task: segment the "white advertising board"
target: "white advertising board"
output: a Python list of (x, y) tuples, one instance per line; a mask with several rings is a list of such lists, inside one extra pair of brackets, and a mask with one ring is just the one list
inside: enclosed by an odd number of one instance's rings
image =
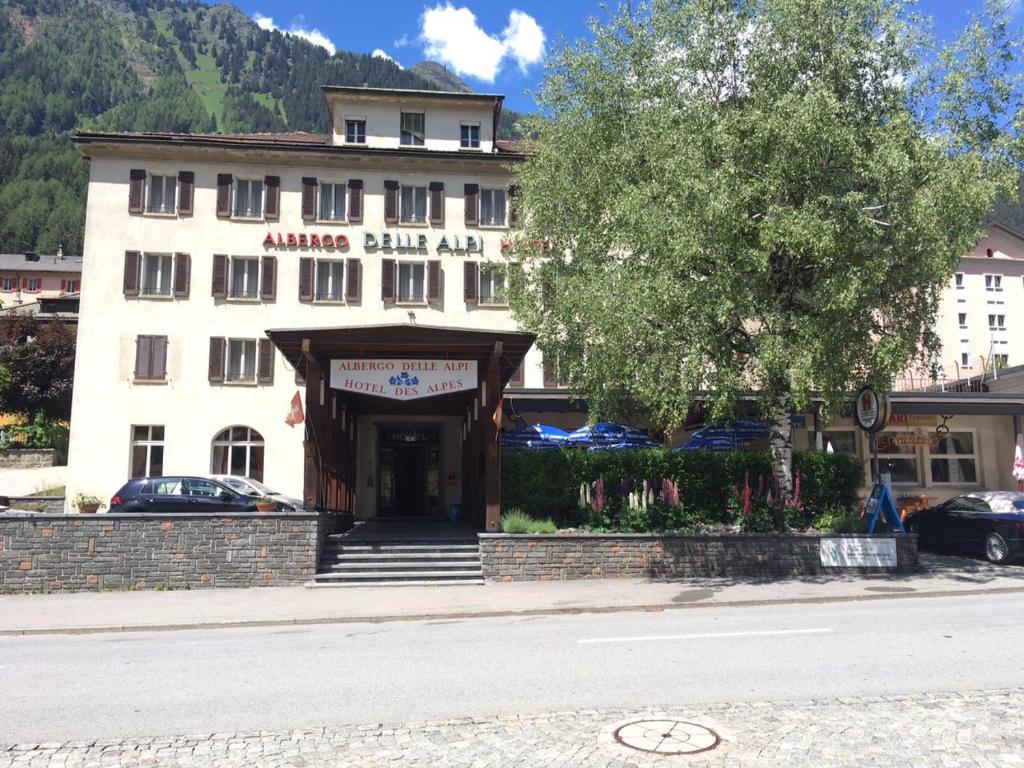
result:
[(350, 392), (398, 400), (409, 400), (475, 389), (478, 384), (476, 360), (414, 360), (392, 359), (346, 359), (330, 361), (330, 384), (332, 388)]
[(822, 567), (897, 567), (896, 541), (892, 538), (871, 539), (865, 538), (821, 538), (820, 543), (820, 555)]

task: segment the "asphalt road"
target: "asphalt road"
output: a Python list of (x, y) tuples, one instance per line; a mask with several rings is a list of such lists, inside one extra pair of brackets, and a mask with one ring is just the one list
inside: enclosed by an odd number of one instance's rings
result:
[(261, 730), (581, 709), (948, 691), (1024, 686), (1024, 595), (996, 595), (851, 603), (572, 616), (90, 635), (0, 638), (0, 743)]

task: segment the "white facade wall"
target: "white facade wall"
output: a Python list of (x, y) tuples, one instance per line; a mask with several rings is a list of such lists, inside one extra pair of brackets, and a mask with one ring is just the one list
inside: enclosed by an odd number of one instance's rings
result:
[[(265, 438), (265, 482), (277, 491), (301, 497), (303, 481), (303, 426), (289, 427), (284, 420), (295, 391), (305, 392), (284, 357), (275, 350), (274, 381), (271, 385), (209, 383), (209, 337), (262, 338), (267, 329), (402, 323), (499, 330), (516, 328), (507, 308), (467, 305), (463, 297), (464, 261), (500, 262), (503, 227), (467, 229), (464, 223), (464, 184), (506, 188), (511, 178), (498, 162), (468, 169), (459, 160), (391, 159), (391, 167), (369, 167), (364, 157), (273, 161), (258, 153), (230, 158), (221, 151), (170, 158), (170, 151), (131, 147), (132, 153), (100, 148), (86, 151), (91, 155), (83, 280), (90, 288), (82, 294), (69, 454), (68, 500), (80, 491), (108, 498), (129, 478), (132, 425), (164, 425), (164, 474), (203, 474), (211, 470), (211, 441), (225, 426), (242, 425), (256, 429)], [(189, 298), (148, 298), (123, 295), (125, 251), (191, 254)], [(128, 210), (129, 170), (143, 168), (150, 173), (195, 173), (194, 215), (186, 217), (131, 215)], [(212, 298), (213, 254), (277, 257), (277, 299), (253, 301)], [(352, 304), (299, 302), (299, 258), (306, 256), (362, 260), (361, 302)], [(218, 220), (216, 213), (217, 174), (246, 178), (281, 177), (280, 221)], [(381, 259), (441, 260), (444, 275), (441, 305), (387, 305), (381, 300)], [(302, 178), (312, 176), (324, 181), (363, 180), (363, 224), (304, 222), (301, 215)], [(421, 185), (439, 181), (445, 184), (445, 225), (384, 225), (384, 180)], [(134, 380), (137, 335), (167, 335), (167, 381), (140, 384)], [(267, 232), (346, 235), (350, 244), (345, 250), (263, 246)], [(363, 233), (427, 234), (428, 250), (419, 252), (363, 250)], [(437, 251), (441, 234), (464, 241), (467, 234), (476, 235), (483, 248), (475, 253)], [(524, 363), (525, 387), (542, 387), (540, 352), (533, 348)], [(365, 492), (368, 467), (360, 468), (360, 514), (371, 514), (376, 491)], [(458, 440), (445, 439), (446, 462), (461, 461)], [(360, 423), (360, 452), (370, 451), (374, 443), (365, 433), (372, 425)], [(446, 504), (459, 501), (459, 488), (446, 490)], [(455, 423), (445, 426), (446, 439), (460, 436)], [(428, 132), (435, 123), (428, 108)]]

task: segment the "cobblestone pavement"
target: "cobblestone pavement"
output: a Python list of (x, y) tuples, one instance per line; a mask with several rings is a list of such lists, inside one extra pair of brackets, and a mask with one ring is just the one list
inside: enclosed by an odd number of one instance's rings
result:
[[(1006, 768), (1024, 766), (1024, 689), (924, 695), (869, 697), (652, 709), (646, 711), (596, 710), (550, 713), (538, 716), (473, 718), (388, 725), (375, 724), (278, 732), (194, 734), (163, 738), (0, 746), (0, 767), (105, 768), (109, 766), (250, 766), (275, 768), (413, 766), (484, 768), (492, 766), (643, 768), (658, 766), (827, 768), (835, 766), (882, 768)], [(695, 755), (666, 757), (631, 750), (614, 742), (613, 733), (619, 726), (647, 717), (683, 720), (715, 729), (722, 741), (714, 750)]]

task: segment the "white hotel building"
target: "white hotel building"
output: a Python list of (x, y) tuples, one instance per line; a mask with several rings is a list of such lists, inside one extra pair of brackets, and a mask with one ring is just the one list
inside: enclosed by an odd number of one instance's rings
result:
[[(473, 521), (494, 529), (499, 508), (494, 413), (501, 390), (552, 387), (530, 334), (518, 332), (502, 299), (505, 261), (501, 250), (511, 219), (510, 167), (522, 157), (495, 139), (502, 96), (324, 87), (334, 134), (214, 135), (79, 133), (74, 142), (90, 163), (83, 280), (91, 286), (82, 296), (66, 497), (82, 492), (109, 498), (130, 476), (240, 472), (316, 506), (368, 516), (413, 512), (439, 517), (457, 503)], [(297, 394), (306, 420), (296, 426), (285, 422)]]

